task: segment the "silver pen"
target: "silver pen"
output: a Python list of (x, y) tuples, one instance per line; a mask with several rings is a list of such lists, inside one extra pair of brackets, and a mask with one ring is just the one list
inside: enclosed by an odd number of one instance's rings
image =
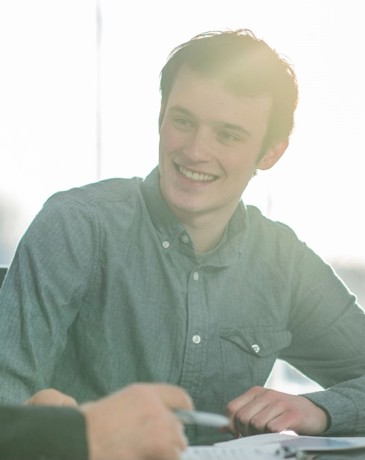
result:
[(228, 418), (224, 416), (219, 414), (199, 411), (191, 410), (175, 410), (174, 412), (178, 419), (183, 423), (187, 425), (191, 425), (192, 424), (213, 427), (223, 427), (228, 426), (229, 422)]

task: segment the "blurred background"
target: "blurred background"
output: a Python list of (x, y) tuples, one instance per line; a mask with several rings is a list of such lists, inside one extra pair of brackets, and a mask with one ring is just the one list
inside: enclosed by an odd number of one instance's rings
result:
[[(333, 266), (365, 306), (365, 221), (364, 217), (365, 177), (364, 173), (365, 69), (362, 63), (365, 32), (361, 2), (357, 0), (143, 0), (0, 0), (0, 265), (9, 265), (21, 236), (46, 199), (55, 192), (109, 177), (145, 177), (157, 163), (158, 153), (159, 72), (173, 47), (206, 30), (248, 28), (291, 61), (298, 76), (300, 96), (295, 128), (288, 151), (274, 168), (255, 177), (244, 194), (244, 201), (257, 205), (268, 217), (288, 223), (304, 241)], [(280, 363), (269, 385), (284, 385), (287, 391), (297, 392), (301, 377)], [(316, 385), (306, 380), (308, 389)]]

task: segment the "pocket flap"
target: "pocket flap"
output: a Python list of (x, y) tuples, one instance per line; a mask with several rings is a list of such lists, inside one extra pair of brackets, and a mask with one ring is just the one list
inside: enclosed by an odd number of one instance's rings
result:
[(275, 353), (287, 347), (291, 341), (291, 333), (287, 330), (281, 330), (270, 328), (229, 328), (221, 330), (220, 337), (235, 344), (242, 349), (254, 355), (262, 357)]

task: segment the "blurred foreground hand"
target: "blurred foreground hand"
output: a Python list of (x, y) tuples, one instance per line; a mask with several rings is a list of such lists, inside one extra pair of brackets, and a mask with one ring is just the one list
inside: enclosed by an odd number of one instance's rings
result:
[(183, 426), (174, 414), (173, 409), (192, 409), (192, 403), (187, 393), (178, 387), (166, 384), (134, 384), (98, 401), (85, 404), (81, 406), (81, 411), (85, 414), (89, 447), (89, 460), (178, 460), (182, 452), (187, 446), (187, 440), (185, 436)]

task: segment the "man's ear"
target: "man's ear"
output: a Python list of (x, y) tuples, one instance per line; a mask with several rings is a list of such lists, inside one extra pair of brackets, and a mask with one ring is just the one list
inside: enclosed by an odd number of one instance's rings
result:
[(257, 169), (264, 170), (270, 169), (281, 157), (287, 149), (289, 143), (288, 138), (268, 148), (264, 156), (262, 157), (257, 166)]

